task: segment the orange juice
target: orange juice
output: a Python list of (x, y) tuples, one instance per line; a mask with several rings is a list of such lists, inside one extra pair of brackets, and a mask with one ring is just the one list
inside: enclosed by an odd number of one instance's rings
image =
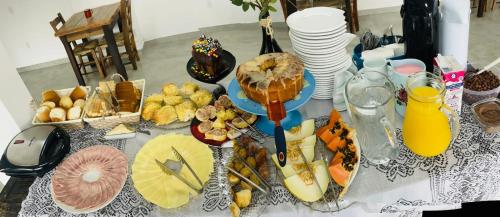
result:
[(417, 98), (408, 97), (408, 102), (403, 124), (403, 141), (406, 146), (415, 153), (422, 156), (429, 157), (438, 155), (444, 152), (450, 143), (452, 138), (451, 131), (447, 115), (440, 110), (442, 105), (442, 100), (435, 100), (437, 101), (427, 100), (420, 101), (416, 99), (435, 98), (439, 99), (440, 95), (439, 90), (425, 86), (411, 88), (411, 94)]

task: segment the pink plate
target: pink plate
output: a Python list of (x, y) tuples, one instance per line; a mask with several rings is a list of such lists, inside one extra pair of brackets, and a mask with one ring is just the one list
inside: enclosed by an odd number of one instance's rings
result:
[(56, 168), (51, 180), (51, 189), (52, 197), (56, 204), (62, 209), (68, 212), (76, 214), (88, 213), (96, 211), (106, 206), (119, 194), (127, 179), (128, 169), (128, 161), (124, 153), (114, 147), (103, 145), (96, 145), (78, 151), (67, 158)]

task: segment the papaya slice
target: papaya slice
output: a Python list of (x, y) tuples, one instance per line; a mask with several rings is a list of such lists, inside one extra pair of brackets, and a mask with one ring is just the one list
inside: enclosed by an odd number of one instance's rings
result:
[(345, 128), (345, 124), (341, 121), (339, 120), (333, 124), (333, 127), (323, 130), (319, 136), (322, 141), (328, 144), (331, 141), (336, 137), (337, 137), (342, 133), (342, 129)]
[(358, 160), (356, 153), (356, 148), (351, 139), (346, 139), (346, 145), (337, 152), (330, 162), (328, 168), (330, 175), (335, 182), (341, 186), (344, 187), (348, 185), (354, 170), (354, 166)]

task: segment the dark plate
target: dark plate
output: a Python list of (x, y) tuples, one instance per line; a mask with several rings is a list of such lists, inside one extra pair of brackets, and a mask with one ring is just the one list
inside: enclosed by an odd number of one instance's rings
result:
[(235, 66), (236, 62), (236, 60), (234, 56), (229, 52), (225, 50), (223, 50), (222, 57), (222, 63), (225, 67), (220, 71), (216, 73), (218, 74), (214, 77), (210, 77), (202, 75), (201, 74), (194, 71), (194, 68), (197, 67), (193, 57), (191, 57), (188, 62), (186, 68), (189, 75), (195, 79), (201, 82), (214, 84), (221, 80), (231, 73)]
[(195, 117), (194, 117), (191, 122), (190, 129), (193, 136), (198, 140), (202, 142), (211, 146), (217, 147), (221, 147), (222, 144), (228, 141), (230, 140), (227, 138), (223, 141), (219, 141), (207, 139), (205, 139), (205, 134), (200, 132), (199, 133), (198, 126), (201, 122)]

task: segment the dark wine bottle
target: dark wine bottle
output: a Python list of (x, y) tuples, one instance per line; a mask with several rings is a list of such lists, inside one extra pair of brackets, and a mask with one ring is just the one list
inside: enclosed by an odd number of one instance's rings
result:
[[(278, 52), (282, 52), (282, 50), (272, 35), (268, 35), (266, 31), (266, 27), (262, 27), (261, 25), (262, 35), (262, 43), (259, 55), (270, 53)], [(266, 19), (268, 16), (269, 18), (269, 13), (266, 13), (265, 15), (260, 18), (262, 19)]]

